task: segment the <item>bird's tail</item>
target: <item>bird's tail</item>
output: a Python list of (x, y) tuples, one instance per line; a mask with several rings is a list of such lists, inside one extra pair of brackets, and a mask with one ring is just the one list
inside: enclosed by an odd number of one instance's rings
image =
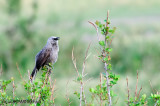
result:
[(36, 75), (38, 71), (39, 70), (35, 67), (32, 72), (30, 77), (30, 81), (33, 82), (33, 80), (34, 80)]

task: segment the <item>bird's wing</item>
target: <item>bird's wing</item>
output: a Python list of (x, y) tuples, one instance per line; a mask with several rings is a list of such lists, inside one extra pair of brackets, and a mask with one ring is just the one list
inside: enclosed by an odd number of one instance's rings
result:
[(50, 49), (46, 49), (39, 52), (36, 57), (36, 66), (38, 70), (43, 66), (44, 66), (46, 62), (49, 57), (51, 52), (51, 47)]

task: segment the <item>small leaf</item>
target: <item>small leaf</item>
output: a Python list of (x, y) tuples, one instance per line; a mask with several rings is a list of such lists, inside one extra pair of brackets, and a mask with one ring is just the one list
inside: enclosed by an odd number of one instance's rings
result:
[(106, 36), (107, 41), (110, 37), (108, 36)]
[(106, 57), (105, 56), (104, 61), (108, 61), (108, 57)]
[(114, 28), (109, 30), (109, 32), (113, 34), (115, 32), (116, 28), (115, 26)]
[(99, 43), (101, 46), (105, 46), (105, 45), (104, 41), (99, 41)]
[(80, 73), (77, 79), (77, 81), (81, 81), (82, 79), (82, 75)]
[(90, 88), (89, 90), (92, 94), (93, 92), (94, 94), (95, 90), (94, 88)]
[(142, 97), (142, 99), (145, 99), (146, 98), (146, 94), (143, 94)]
[(108, 52), (111, 52), (112, 50), (112, 48), (106, 48), (107, 53)]
[(99, 21), (97, 21), (94, 23), (98, 26), (99, 25)]

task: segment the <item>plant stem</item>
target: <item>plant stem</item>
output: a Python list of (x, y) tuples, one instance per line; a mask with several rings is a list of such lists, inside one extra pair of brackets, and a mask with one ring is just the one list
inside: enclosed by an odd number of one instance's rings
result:
[(81, 80), (80, 84), (81, 84), (80, 97), (80, 106), (81, 106), (82, 96), (83, 88), (83, 84)]
[(107, 87), (108, 97), (109, 106), (113, 105), (112, 104), (110, 92), (109, 79), (108, 75), (109, 77), (109, 75), (107, 67), (108, 64), (105, 62), (104, 65), (105, 65), (104, 70), (105, 68), (106, 78), (106, 83)]

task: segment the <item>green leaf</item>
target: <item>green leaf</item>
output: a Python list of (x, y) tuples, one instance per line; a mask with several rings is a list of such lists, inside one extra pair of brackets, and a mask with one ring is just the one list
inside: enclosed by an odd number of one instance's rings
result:
[(108, 19), (108, 23), (109, 25), (111, 21), (109, 17)]
[(110, 70), (112, 70), (112, 65), (110, 63), (107, 68)]
[(101, 46), (105, 46), (105, 42), (103, 41), (99, 41), (99, 43)]
[(146, 97), (146, 94), (143, 94), (142, 97), (143, 101)]
[(105, 56), (104, 61), (108, 61), (108, 57), (106, 57)]
[(100, 90), (100, 85), (98, 85), (96, 86), (97, 90)]
[(82, 75), (80, 73), (77, 79), (77, 81), (81, 81), (82, 79)]
[(93, 92), (94, 94), (95, 90), (94, 88), (90, 88), (89, 90), (92, 94)]
[(116, 28), (115, 26), (114, 28), (109, 30), (110, 33), (113, 34), (115, 32)]
[(106, 36), (107, 41), (110, 37), (108, 36)]
[(97, 21), (94, 23), (98, 26), (99, 25), (99, 21)]
[(112, 48), (106, 48), (107, 53), (108, 52), (111, 52), (112, 50)]

